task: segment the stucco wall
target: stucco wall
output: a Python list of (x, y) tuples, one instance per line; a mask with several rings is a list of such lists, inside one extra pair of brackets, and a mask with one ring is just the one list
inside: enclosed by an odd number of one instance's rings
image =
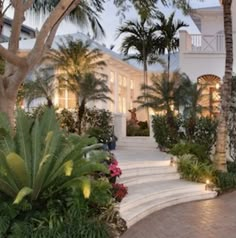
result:
[(189, 76), (192, 81), (196, 81), (198, 77), (199, 77), (206, 74), (212, 74), (222, 78), (224, 74), (224, 58), (225, 58), (224, 54), (196, 54), (185, 53), (181, 54), (181, 62), (180, 60), (181, 66), (181, 72), (185, 73)]

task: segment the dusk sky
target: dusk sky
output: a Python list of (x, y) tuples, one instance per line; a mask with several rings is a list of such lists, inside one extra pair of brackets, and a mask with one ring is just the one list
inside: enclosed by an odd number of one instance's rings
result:
[[(116, 40), (115, 39), (116, 31), (118, 27), (120, 24), (120, 20), (119, 16), (116, 16), (117, 9), (116, 9), (112, 3), (112, 1), (108, 1), (105, 5), (105, 10), (101, 16), (101, 21), (100, 21), (104, 29), (105, 29), (106, 35), (105, 39), (98, 39), (97, 41), (100, 43), (104, 43), (108, 48), (112, 45), (116, 45), (115, 50), (119, 50), (120, 39)], [(58, 29), (58, 34), (66, 34), (80, 32), (87, 34), (89, 32), (86, 30), (82, 30), (77, 26), (74, 25), (70, 23), (66, 23), (64, 22), (60, 27), (59, 31)], [(205, 2), (199, 2), (196, 0), (190, 0), (192, 7), (195, 8), (214, 6), (219, 6), (219, 0), (205, 0)], [(176, 18), (178, 18), (184, 21), (190, 25), (187, 29), (190, 33), (198, 33), (198, 31), (195, 26), (191, 19), (187, 16), (183, 16), (180, 11), (176, 11)], [(31, 19), (27, 19), (24, 23), (32, 27), (36, 27), (40, 28), (40, 24)], [(135, 19), (138, 17), (137, 16), (134, 11), (130, 11), (126, 13), (126, 19)], [(162, 7), (159, 9), (168, 15), (174, 10)]]

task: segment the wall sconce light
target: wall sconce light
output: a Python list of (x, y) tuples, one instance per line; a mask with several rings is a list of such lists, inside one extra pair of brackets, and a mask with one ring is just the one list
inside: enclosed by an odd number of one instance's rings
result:
[(220, 88), (220, 84), (218, 82), (216, 85), (216, 89), (219, 90)]

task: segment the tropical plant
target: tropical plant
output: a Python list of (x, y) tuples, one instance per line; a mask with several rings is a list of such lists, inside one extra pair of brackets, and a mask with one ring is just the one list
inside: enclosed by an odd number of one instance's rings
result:
[(75, 94), (77, 98), (78, 110), (77, 122), (78, 128), (78, 133), (81, 134), (83, 129), (81, 128), (83, 116), (84, 116), (86, 103), (90, 101), (101, 100), (101, 101), (112, 100), (107, 94), (111, 92), (110, 91), (105, 79), (102, 79), (103, 75), (97, 73), (95, 74), (96, 70), (100, 69), (106, 64), (101, 59), (101, 52), (97, 49), (89, 49), (89, 45), (88, 42), (84, 43), (79, 40), (75, 41), (71, 38), (67, 38), (66, 42), (62, 42), (62, 43), (58, 45), (58, 50), (53, 50), (49, 53), (48, 57), (52, 59), (56, 66), (60, 69), (61, 73), (58, 77), (60, 86), (61, 85), (62, 88), (66, 88)]
[(35, 71), (33, 75), (34, 75), (34, 78), (29, 78), (24, 82), (22, 91), (23, 95), (23, 96), (27, 101), (27, 106), (29, 107), (33, 100), (40, 98), (45, 98), (47, 101), (47, 106), (52, 108), (53, 104), (53, 100), (52, 98), (55, 92), (56, 88), (54, 79), (54, 75), (50, 75), (47, 69), (40, 69), (42, 70)]
[(67, 132), (71, 133), (75, 133), (77, 129), (76, 126), (76, 122), (74, 116), (75, 118), (74, 114), (76, 114), (66, 109), (63, 109), (63, 110), (57, 113), (57, 117), (60, 123), (61, 128), (65, 129)]
[[(107, 169), (96, 161), (90, 168), (84, 158), (85, 154), (98, 146), (96, 145), (85, 148), (95, 142), (87, 138), (81, 138), (75, 135), (70, 135), (67, 139), (62, 133), (56, 120), (56, 116), (53, 110), (47, 110), (42, 117), (34, 122), (22, 111), (18, 111), (16, 121), (16, 132), (13, 134), (5, 114), (0, 114), (1, 138), (1, 152), (0, 191), (14, 199), (14, 203), (19, 204), (27, 195), (33, 201), (38, 199), (46, 189), (53, 185), (57, 184), (58, 178), (60, 178), (60, 182), (58, 190), (71, 186), (81, 186), (88, 178), (84, 177), (92, 171), (96, 171), (100, 170), (106, 173)], [(93, 155), (91, 158), (96, 159)]]
[(184, 154), (177, 162), (178, 170), (182, 178), (188, 180), (192, 181), (197, 182), (205, 183), (207, 179), (211, 181), (213, 183), (215, 183), (216, 179), (215, 169), (213, 165), (211, 163), (207, 162), (200, 162), (196, 156), (194, 155), (188, 154)]
[[(124, 34), (126, 35), (123, 40), (121, 46), (121, 50), (124, 54), (126, 60), (134, 59), (138, 62), (143, 64), (144, 81), (144, 85), (148, 85), (148, 65), (156, 63), (164, 63), (160, 59), (158, 55), (155, 47), (157, 40), (157, 26), (148, 25), (147, 19), (141, 19), (141, 21), (128, 21), (122, 26), (118, 30), (118, 37)], [(133, 49), (136, 53), (129, 55), (127, 54)]]
[(185, 138), (184, 133), (180, 133), (179, 130), (181, 126), (183, 123), (182, 119), (179, 117), (173, 117), (173, 123), (171, 127), (169, 125), (166, 115), (155, 115), (154, 117), (153, 115), (152, 126), (154, 134), (154, 137), (158, 145), (161, 150), (164, 150), (172, 148), (172, 146), (179, 142), (180, 140)]
[(156, 41), (159, 54), (165, 54), (167, 50), (167, 76), (169, 81), (170, 73), (170, 66), (171, 52), (174, 52), (178, 50), (179, 46), (179, 39), (177, 36), (178, 31), (183, 27), (187, 27), (188, 25), (184, 23), (184, 22), (180, 20), (174, 21), (175, 12), (173, 12), (167, 19), (165, 16), (162, 12), (158, 12), (157, 15), (157, 19), (160, 23), (157, 24), (157, 30), (159, 31), (160, 35), (157, 41)]
[(74, 84), (77, 87), (76, 82), (79, 82), (81, 77), (88, 73), (95, 72), (99, 69), (103, 69), (105, 62), (101, 60), (102, 54), (98, 49), (91, 47), (88, 41), (84, 42), (80, 40), (75, 40), (69, 36), (65, 40), (61, 40), (57, 45), (57, 49), (52, 49), (45, 58), (52, 60), (56, 68), (60, 70), (59, 76), (59, 80), (68, 80), (68, 83)]
[[(108, 181), (107, 177), (110, 173), (106, 162), (107, 154), (96, 150), (102, 146), (94, 143), (94, 139), (84, 138), (74, 134), (70, 134), (66, 137), (56, 121), (56, 115), (53, 109), (47, 109), (44, 113), (34, 121), (30, 118), (22, 111), (18, 111), (16, 121), (16, 132), (13, 134), (6, 115), (0, 114), (0, 146), (1, 150), (0, 157), (0, 208), (1, 214), (5, 214), (0, 220), (0, 237), (53, 237), (83, 237), (84, 233), (88, 238), (94, 236), (104, 238), (108, 237), (115, 232), (116, 226), (121, 222), (121, 218), (112, 221), (102, 214), (106, 208), (111, 210), (112, 200), (112, 187)], [(125, 223), (123, 222), (123, 229), (125, 229)]]
[(176, 143), (170, 151), (170, 153), (176, 156), (180, 157), (184, 155), (185, 154), (190, 154), (195, 155), (198, 159), (199, 161), (204, 162), (209, 161), (209, 155), (205, 145), (198, 144), (194, 143), (178, 143), (177, 145)]
[(105, 79), (101, 79), (97, 78), (96, 77), (95, 75), (91, 73), (86, 73), (79, 84), (80, 88), (79, 94), (78, 96), (79, 100), (78, 102), (79, 106), (78, 113), (78, 131), (80, 135), (82, 131), (81, 125), (82, 127), (82, 123), (86, 108), (86, 104), (90, 101), (100, 101), (105, 102), (108, 100), (112, 101), (112, 100), (107, 94), (111, 92), (109, 88)]
[(167, 77), (167, 73), (165, 72), (161, 74), (161, 76), (157, 75), (153, 75), (151, 79), (151, 85), (147, 85), (143, 84), (141, 87), (142, 93), (142, 95), (137, 97), (136, 103), (140, 104), (139, 108), (145, 107), (147, 108), (151, 108), (156, 112), (162, 112), (166, 113), (167, 117), (167, 121), (170, 127), (174, 127), (173, 117), (173, 113), (175, 104), (175, 100), (176, 96), (175, 95), (177, 91), (177, 81), (174, 80), (175, 75), (173, 75), (173, 80), (169, 81)]

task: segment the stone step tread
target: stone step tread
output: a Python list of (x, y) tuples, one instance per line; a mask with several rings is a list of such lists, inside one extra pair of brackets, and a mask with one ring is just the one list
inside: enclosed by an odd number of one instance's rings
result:
[(124, 199), (120, 205), (121, 210), (125, 210), (125, 209), (134, 207), (147, 202), (152, 202), (157, 200), (160, 199), (171, 196), (176, 196), (176, 194), (190, 193), (191, 191), (192, 193), (199, 192), (205, 192), (205, 190), (204, 188), (194, 187), (185, 186), (183, 185), (182, 187), (178, 186), (179, 187), (171, 187), (164, 189), (161, 191), (153, 191), (149, 193), (144, 195), (145, 196), (140, 196), (140, 194), (133, 195), (133, 193), (131, 197), (128, 197), (124, 198)]
[(158, 181), (154, 181), (147, 184), (138, 184), (132, 185), (128, 187), (128, 194), (124, 199), (121, 204), (121, 206), (124, 204), (131, 202), (131, 203), (136, 200), (141, 198), (142, 199), (150, 196), (162, 194), (166, 194), (173, 191), (183, 190), (183, 191), (187, 190), (196, 191), (205, 191), (205, 184), (198, 184), (178, 179), (174, 179), (176, 180)]
[(177, 167), (171, 166), (164, 166), (142, 167), (144, 168), (138, 167), (134, 167), (130, 168), (124, 167), (120, 165), (120, 168), (122, 168), (122, 172), (123, 176), (129, 177), (130, 176), (134, 176), (130, 174), (137, 174), (138, 177), (138, 175), (149, 174), (155, 174), (160, 173), (160, 174), (172, 172), (176, 172), (177, 171)]
[(120, 150), (127, 150), (125, 149), (129, 150), (144, 151), (154, 150), (157, 149), (155, 146), (145, 146), (147, 145), (143, 146), (145, 145), (139, 146), (136, 145), (132, 146), (128, 146), (127, 144), (125, 145), (117, 145), (117, 149)]
[(185, 192), (176, 194), (171, 196), (165, 197), (156, 200), (151, 202), (149, 201), (138, 206), (136, 206), (131, 209), (125, 211), (121, 211), (121, 215), (127, 222), (128, 227), (129, 227), (146, 216), (154, 212), (169, 206), (175, 205), (186, 202), (214, 198), (217, 194), (216, 192), (204, 191), (198, 191), (194, 192), (190, 191), (191, 192)]
[(159, 161), (119, 161), (119, 167), (123, 169), (121, 170), (136, 169), (141, 169), (150, 167), (154, 168), (153, 167), (157, 168), (170, 166), (170, 160), (161, 160)]
[(116, 181), (119, 183), (122, 183), (127, 186), (135, 185), (136, 184), (140, 184), (149, 183), (155, 181), (155, 182), (160, 181), (179, 179), (180, 177), (180, 175), (176, 172), (169, 172), (171, 173), (159, 174), (151, 174), (150, 176), (146, 175), (138, 176), (126, 177), (122, 177)]

